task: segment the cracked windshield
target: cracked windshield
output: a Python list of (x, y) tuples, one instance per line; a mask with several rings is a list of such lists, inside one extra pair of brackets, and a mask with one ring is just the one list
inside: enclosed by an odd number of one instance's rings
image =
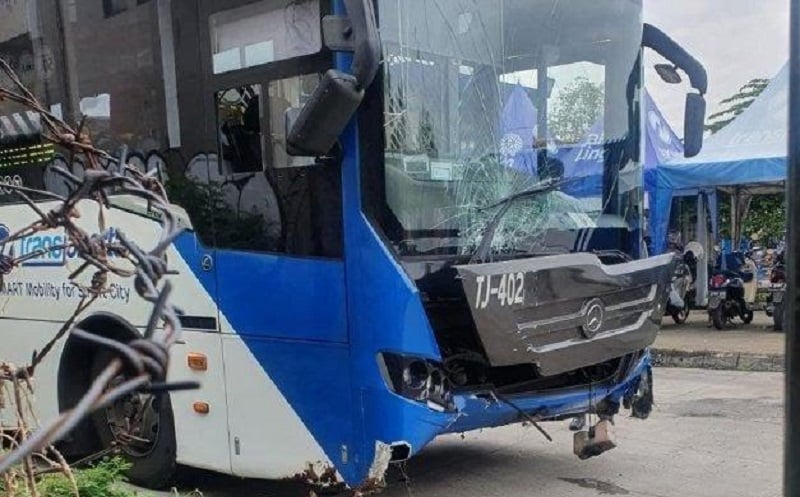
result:
[[(638, 202), (642, 185), (635, 175), (639, 167), (636, 137), (638, 125), (635, 104), (640, 98), (639, 66), (641, 3), (634, 1), (593, 2), (580, 0), (567, 2), (538, 1), (426, 2), (420, 5), (386, 0), (379, 2), (384, 58), (386, 194), (389, 207), (404, 233), (395, 240), (402, 254), (471, 254), (481, 245), (487, 225), (496, 224), (490, 246), (492, 255), (514, 255), (570, 251), (575, 248), (556, 232), (596, 227), (638, 229)], [(592, 20), (590, 27), (575, 23), (576, 15)]]

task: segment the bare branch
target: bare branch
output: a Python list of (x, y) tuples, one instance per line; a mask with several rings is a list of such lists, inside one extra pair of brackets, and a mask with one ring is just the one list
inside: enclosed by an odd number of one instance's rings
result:
[[(7, 493), (13, 495), (18, 487), (17, 478), (24, 483), (28, 495), (38, 496), (32, 456), (47, 461), (53, 470), (64, 473), (74, 485), (74, 479), (63, 457), (52, 448), (53, 444), (68, 433), (89, 414), (135, 392), (192, 388), (194, 384), (173, 385), (167, 382), (169, 348), (177, 339), (181, 329), (178, 310), (169, 303), (171, 285), (163, 277), (174, 273), (167, 266), (166, 251), (182, 230), (169, 205), (164, 187), (154, 174), (144, 174), (127, 164), (126, 152), (118, 159), (94, 146), (86, 130), (85, 117), (75, 129), (47, 110), (23, 84), (7, 62), (0, 59), (0, 73), (4, 73), (12, 83), (12, 88), (0, 87), (0, 99), (17, 103), (40, 115), (43, 136), (66, 151), (71, 164), (79, 157), (85, 159), (86, 167), (82, 179), (61, 168), (54, 169), (71, 185), (71, 193), (65, 197), (48, 192), (14, 185), (5, 185), (30, 208), (34, 221), (0, 241), (0, 279), (13, 273), (25, 262), (59, 251), (71, 250), (84, 262), (67, 277), (70, 283), (81, 290), (83, 296), (72, 314), (41, 349), (33, 352), (30, 364), (19, 367), (0, 361), (0, 409), (14, 409), (17, 436), (9, 442), (10, 452), (0, 452), (0, 472)], [(112, 352), (115, 357), (97, 377), (77, 405), (40, 427), (32, 408), (30, 381), (37, 367), (65, 336), (91, 343), (94, 347)], [(133, 278), (133, 286), (138, 296), (154, 306), (142, 338), (125, 343), (76, 327), (79, 318), (98, 298), (109, 292), (109, 280), (111, 275), (121, 278)], [(160, 214), (162, 232), (154, 246), (147, 251), (119, 231), (113, 238), (106, 228), (104, 209), (110, 206), (109, 196), (117, 194), (130, 195), (147, 202), (148, 208)], [(6, 246), (36, 234), (55, 230), (63, 231), (66, 242), (27, 253), (4, 255)], [(94, 202), (100, 206), (96, 229), (89, 231), (79, 224), (78, 205), (82, 202)], [(59, 204), (47, 211), (36, 203), (42, 199)], [(83, 283), (85, 271), (92, 266), (95, 270), (88, 285)], [(101, 163), (120, 163), (118, 172), (102, 168)], [(5, 393), (11, 384), (11, 398)]]

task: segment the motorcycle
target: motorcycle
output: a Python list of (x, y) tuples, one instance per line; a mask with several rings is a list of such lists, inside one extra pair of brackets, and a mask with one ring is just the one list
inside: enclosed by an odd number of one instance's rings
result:
[(785, 312), (784, 299), (786, 288), (785, 267), (782, 255), (779, 255), (775, 265), (770, 272), (769, 279), (771, 286), (769, 290), (771, 295), (767, 298), (766, 315), (772, 317), (775, 331), (782, 331), (785, 318)]
[(696, 259), (690, 250), (681, 257), (676, 257), (677, 261), (666, 306), (666, 311), (672, 318), (676, 324), (684, 324), (688, 318), (690, 310), (690, 302), (694, 300), (693, 293), (694, 276), (691, 268), (691, 264), (696, 264)]
[(755, 292), (749, 290), (755, 278), (754, 271), (750, 270), (756, 266), (753, 262), (741, 257), (741, 254), (731, 254), (727, 266), (737, 268), (737, 270), (730, 270), (722, 269), (719, 263), (709, 283), (709, 298), (708, 311), (711, 322), (716, 329), (721, 330), (731, 323), (738, 317), (746, 324), (751, 323), (754, 317), (753, 305), (755, 300)]

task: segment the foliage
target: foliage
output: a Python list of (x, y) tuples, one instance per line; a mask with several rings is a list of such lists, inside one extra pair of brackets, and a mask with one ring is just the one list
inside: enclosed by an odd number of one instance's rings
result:
[(435, 141), (435, 131), (432, 119), (431, 114), (427, 109), (423, 107), (420, 120), (417, 137), (417, 147), (419, 151), (425, 153), (431, 157), (437, 157), (437, 149)]
[(226, 202), (222, 185), (218, 183), (200, 184), (182, 176), (176, 176), (168, 181), (165, 187), (172, 203), (182, 206), (188, 213), (194, 228), (202, 239), (208, 243), (213, 241), (216, 245), (234, 249), (251, 249), (255, 247), (268, 251), (274, 251), (279, 242), (270, 234), (273, 230), (263, 217), (255, 213), (236, 211)]
[(437, 149), (434, 124), (431, 112), (423, 106), (420, 112), (417, 126), (416, 143), (413, 143), (415, 137), (409, 136), (409, 125), (408, 118), (409, 114), (403, 85), (392, 85), (391, 73), (387, 73), (388, 100), (386, 106), (386, 134), (387, 146), (388, 150), (401, 151), (414, 150), (420, 153), (425, 153), (432, 157), (437, 157)]
[(387, 149), (392, 150), (401, 151), (407, 148), (407, 144), (408, 140), (407, 133), (408, 126), (405, 94), (402, 85), (392, 86), (391, 73), (387, 74), (387, 85), (389, 89), (389, 98), (387, 104), (386, 129)]
[[(79, 497), (148, 497), (147, 493), (143, 494), (123, 487), (120, 483), (126, 482), (125, 474), (131, 464), (119, 457), (106, 458), (92, 466), (73, 471)], [(38, 497), (75, 497), (75, 488), (64, 473), (60, 473), (43, 475), (38, 482)], [(174, 488), (171, 493), (176, 497), (202, 497), (203, 493), (197, 490), (186, 493), (178, 493)], [(18, 489), (14, 495), (18, 497), (31, 497), (25, 489)], [(0, 481), (0, 496), (5, 496), (2, 481)]]
[(709, 116), (705, 129), (713, 134), (720, 130), (729, 124), (740, 114), (749, 107), (768, 85), (770, 81), (770, 79), (756, 78), (749, 81), (737, 91), (737, 93), (721, 101), (720, 105), (725, 106), (722, 110)]
[[(137, 496), (136, 492), (119, 488), (117, 483), (125, 481), (124, 474), (129, 467), (129, 463), (120, 458), (110, 458), (100, 461), (96, 465), (83, 469), (73, 471), (80, 497), (133, 497)], [(39, 482), (38, 492), (41, 497), (75, 497), (75, 490), (72, 484), (63, 473), (44, 475)], [(29, 493), (23, 492), (16, 494), (22, 497), (28, 497)]]
[[(754, 234), (758, 234), (761, 241), (782, 239), (785, 231), (786, 207), (785, 195), (781, 193), (769, 195), (758, 195), (753, 197), (747, 214), (742, 222), (742, 236), (749, 238)], [(719, 204), (720, 231), (730, 233), (730, 196), (721, 196)]]
[(602, 114), (604, 103), (604, 88), (602, 84), (595, 83), (584, 77), (578, 77), (569, 84), (559, 93), (549, 117), (549, 126), (552, 136), (562, 143), (579, 143), (584, 137), (586, 133), (595, 123)]

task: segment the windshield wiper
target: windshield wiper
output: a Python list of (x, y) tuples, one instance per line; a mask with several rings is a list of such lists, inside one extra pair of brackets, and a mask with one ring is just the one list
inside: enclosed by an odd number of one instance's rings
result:
[(482, 210), (487, 210), (501, 207), (495, 215), (484, 228), (484, 232), (477, 248), (469, 263), (473, 264), (486, 261), (493, 240), (498, 226), (500, 222), (513, 204), (518, 200), (535, 197), (547, 193), (551, 192), (565, 185), (575, 181), (574, 178), (570, 180), (550, 180), (540, 183), (533, 187), (505, 197), (494, 203), (481, 209)]

